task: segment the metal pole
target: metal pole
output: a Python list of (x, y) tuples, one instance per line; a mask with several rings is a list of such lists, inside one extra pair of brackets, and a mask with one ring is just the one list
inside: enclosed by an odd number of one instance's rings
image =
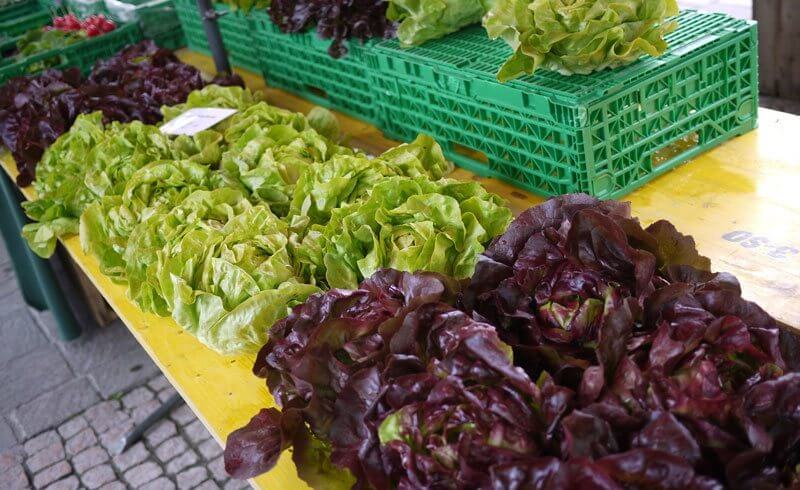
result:
[(203, 21), (204, 28), (212, 55), (218, 74), (232, 74), (228, 58), (217, 23), (217, 18), (223, 14), (217, 12), (213, 7), (210, 0), (197, 0), (197, 4)]

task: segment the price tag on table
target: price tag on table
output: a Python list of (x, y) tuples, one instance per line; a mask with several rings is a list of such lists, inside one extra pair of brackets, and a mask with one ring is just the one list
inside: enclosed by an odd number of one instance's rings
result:
[(237, 109), (215, 108), (193, 108), (183, 113), (174, 119), (162, 125), (160, 129), (162, 133), (170, 135), (186, 135), (191, 136), (203, 130), (209, 129), (237, 112)]

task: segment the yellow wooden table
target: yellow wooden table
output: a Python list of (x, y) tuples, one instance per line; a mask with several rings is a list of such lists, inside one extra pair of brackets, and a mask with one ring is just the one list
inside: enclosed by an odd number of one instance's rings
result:
[[(682, 232), (694, 235), (701, 252), (711, 258), (714, 269), (732, 272), (742, 281), (745, 297), (756, 301), (785, 325), (800, 327), (800, 152), (797, 147), (800, 136), (800, 117), (762, 109), (759, 130), (734, 140), (665, 175), (630, 195), (634, 211), (645, 224), (661, 218), (669, 218)], [(254, 356), (223, 357), (206, 348), (169, 319), (142, 313), (125, 297), (125, 287), (114, 284), (99, 272), (97, 260), (82, 253), (77, 236), (63, 241), (66, 248), (166, 376), (218, 441), (222, 443), (230, 432), (243, 425), (259, 410), (273, 403), (264, 381), (250, 374)], [(350, 136), (350, 145), (378, 154), (397, 143), (386, 139), (374, 127), (339, 114), (344, 132)], [(480, 178), (459, 168), (452, 176), (462, 179), (477, 179), (490, 190), (505, 197), (514, 211), (519, 212), (543, 200), (497, 180)], [(274, 470), (252, 481), (254, 486), (281, 490), (307, 487), (298, 478), (289, 455), (285, 453)], [(313, 104), (281, 91), (266, 88), (260, 76), (240, 71), (249, 88), (265, 90), (271, 104), (306, 113)], [(211, 73), (214, 65), (208, 57), (185, 51), (179, 54), (183, 60)], [(4, 168), (13, 178), (17, 170), (6, 152), (0, 156)], [(36, 197), (30, 187), (22, 191), (28, 200)]]

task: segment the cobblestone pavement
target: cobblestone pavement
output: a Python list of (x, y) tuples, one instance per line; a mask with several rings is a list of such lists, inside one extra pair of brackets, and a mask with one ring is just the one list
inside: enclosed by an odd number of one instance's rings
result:
[(48, 313), (37, 313), (24, 304), (5, 247), (0, 239), (0, 410), (0, 490), (102, 488), (108, 490), (131, 488), (158, 490), (182, 489), (247, 488), (247, 482), (228, 481), (224, 471), (220, 447), (186, 405), (182, 404), (145, 434), (144, 439), (122, 454), (114, 457), (109, 450), (133, 425), (151, 413), (174, 391), (124, 325), (118, 322), (106, 327), (85, 332), (74, 342), (62, 342), (57, 339), (54, 322)]
[(229, 480), (224, 470), (222, 449), (185, 403), (173, 409), (169, 416), (158, 423), (146, 432), (142, 440), (120, 455), (114, 455), (112, 449), (124, 434), (158, 407), (160, 403), (175, 392), (163, 375), (158, 375), (144, 385), (108, 400), (98, 402), (54, 428), (46, 430), (27, 440), (19, 446), (0, 455), (0, 489), (43, 488), (57, 490), (85, 488), (111, 490), (130, 488), (151, 490), (190, 489), (239, 489), (248, 487), (247, 482)]

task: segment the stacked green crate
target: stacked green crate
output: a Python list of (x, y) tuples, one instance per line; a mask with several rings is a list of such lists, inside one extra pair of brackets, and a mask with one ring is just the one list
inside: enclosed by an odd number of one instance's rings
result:
[(459, 165), (480, 174), (499, 178), (544, 196), (583, 191), (603, 198), (619, 197), (706, 150), (756, 127), (758, 95), (757, 25), (723, 15), (685, 11), (678, 16), (679, 29), (667, 36), (671, 49), (659, 58), (645, 57), (631, 65), (588, 75), (565, 76), (545, 70), (501, 85), (494, 75), (512, 51), (503, 41), (489, 41), (483, 28), (474, 27), (412, 49), (401, 48), (396, 41), (386, 41), (369, 50), (373, 81), (382, 112), (383, 130), (391, 137), (408, 141), (421, 132), (430, 134), (441, 143), (448, 157)]
[(41, 27), (50, 23), (51, 19), (61, 11), (50, 4), (36, 0), (14, 1), (7, 1), (0, 1), (0, 41), (6, 40), (23, 34), (29, 30)]
[[(216, 4), (215, 9), (220, 16), (218, 20), (218, 24), (225, 48), (232, 64), (253, 71), (257, 72), (261, 69), (257, 57), (257, 51), (251, 31), (248, 16), (240, 11), (233, 11), (224, 5)], [(210, 55), (210, 51), (199, 9), (196, 0), (175, 0), (175, 6), (190, 49)]]
[(313, 102), (348, 114), (376, 125), (381, 126), (377, 96), (373, 88), (367, 58), (367, 54), (374, 41), (363, 44), (357, 41), (347, 41), (348, 54), (336, 60), (327, 53), (331, 40), (320, 39), (314, 29), (302, 33), (288, 34), (281, 32), (266, 12), (253, 11), (250, 16), (253, 35), (262, 72), (268, 85), (291, 91)]
[[(77, 67), (84, 73), (88, 73), (97, 60), (109, 58), (124, 47), (139, 42), (142, 38), (138, 24), (122, 24), (112, 31), (99, 36), (85, 39), (61, 49), (48, 50), (20, 60), (12, 59), (4, 64), (0, 64), (0, 85), (12, 77), (35, 74), (41, 71), (46, 62), (46, 67), (62, 69), (70, 67)], [(0, 44), (0, 50), (4, 46)]]

